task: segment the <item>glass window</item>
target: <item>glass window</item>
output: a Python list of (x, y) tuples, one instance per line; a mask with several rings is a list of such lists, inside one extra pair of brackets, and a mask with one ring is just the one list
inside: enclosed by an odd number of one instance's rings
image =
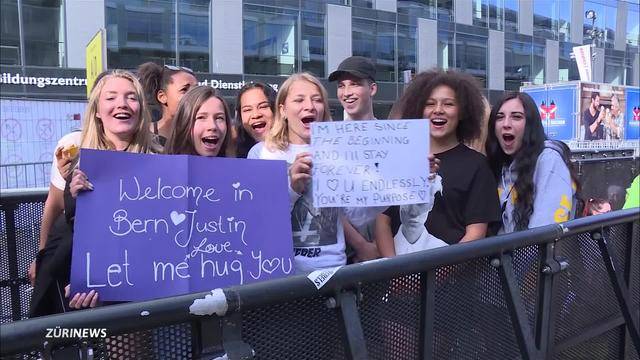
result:
[(627, 4), (629, 10), (627, 16), (626, 43), (633, 46), (639, 46), (640, 40), (640, 6), (633, 4)]
[(489, 26), (487, 21), (488, 15), (488, 0), (473, 0), (472, 5), (472, 17), (474, 26), (485, 27)]
[(567, 81), (580, 80), (576, 62), (575, 59), (571, 59), (571, 54), (573, 50), (573, 46), (577, 46), (575, 44), (564, 42), (559, 42), (559, 81)]
[(411, 70), (414, 74), (416, 71), (416, 45), (417, 41), (416, 34), (417, 28), (413, 26), (408, 26), (398, 25), (397, 43), (398, 47), (398, 80), (396, 81), (402, 82), (402, 72), (406, 70)]
[(605, 10), (605, 21), (604, 25), (605, 33), (604, 37), (605, 39), (605, 46), (608, 47), (613, 48), (615, 39), (616, 26), (617, 20), (617, 8), (614, 6), (610, 6), (611, 2), (604, 6)]
[(528, 80), (535, 84), (544, 84), (545, 80), (545, 43), (539, 44), (534, 41), (532, 48), (532, 77)]
[[(636, 52), (635, 54), (628, 54), (625, 58), (625, 84), (630, 85), (637, 86), (637, 80), (640, 76), (637, 71), (638, 67), (635, 67), (636, 70), (634, 74), (634, 63), (640, 61), (640, 53)], [(635, 84), (633, 83), (635, 79)]]
[[(326, 5), (332, 2), (325, 0), (303, 0), (305, 1), (300, 1), (299, 6), (302, 11), (306, 11), (325, 14), (326, 12)], [(344, 3), (343, 3), (339, 5), (344, 5)]]
[(398, 0), (397, 5), (397, 9), (398, 13), (411, 16), (416, 18), (437, 19), (437, 0)]
[(316, 13), (306, 12), (302, 12), (302, 37), (301, 52), (302, 70), (310, 72), (319, 77), (325, 77), (325, 48), (324, 29), (325, 15)]
[(456, 44), (455, 61), (456, 59), (456, 68), (462, 71), (472, 75), (479, 80), (482, 87), (486, 88), (487, 70), (487, 38), (474, 35), (457, 33), (455, 38)]
[(437, 19), (445, 21), (454, 22), (454, 0), (437, 0), (437, 8), (438, 14)]
[(351, 4), (353, 7), (357, 7), (373, 9), (374, 7), (373, 0), (351, 0)]
[(445, 70), (456, 66), (454, 60), (454, 52), (455, 48), (454, 43), (453, 33), (449, 31), (438, 31), (438, 67)]
[(604, 77), (604, 82), (613, 85), (624, 85), (624, 69), (625, 71), (624, 62), (624, 58), (615, 56), (605, 56)]
[(18, 9), (17, 0), (11, 0), (5, 1), (3, 0), (0, 6), (0, 64), (7, 65), (20, 65), (20, 47), (19, 34)]
[(296, 49), (297, 11), (280, 9), (276, 10), (271, 8), (245, 5), (243, 14), (244, 72), (250, 74), (281, 75), (289, 75), (297, 71), (296, 62)]
[(570, 30), (571, 14), (572, 10), (571, 6), (572, 2), (570, 1), (562, 1), (559, 3), (558, 20), (558, 41), (570, 41)]
[(345, 6), (349, 5), (349, 0), (326, 0), (326, 3), (329, 4), (340, 5)]
[(514, 41), (509, 41), (505, 40), (505, 90), (513, 91), (517, 91), (524, 81), (528, 81), (531, 77), (532, 51), (532, 42)]
[(198, 72), (209, 72), (209, 18), (210, 0), (179, 0), (179, 18), (178, 22), (179, 26), (179, 37), (178, 46), (180, 65), (188, 67)]
[(495, 30), (504, 30), (504, 12), (505, 12), (503, 0), (488, 0), (489, 22), (489, 28)]
[(65, 62), (64, 57), (64, 27), (63, 18), (62, 1), (58, 0), (49, 1), (27, 0), (22, 0), (22, 12), (24, 44), (25, 65), (46, 66), (64, 66)]
[(555, 0), (535, 0), (533, 4), (534, 19), (533, 23), (534, 27), (534, 36), (557, 40), (558, 26), (558, 2)]
[(446, 70), (447, 69), (455, 67), (454, 56), (454, 35), (452, 32), (444, 31), (438, 31), (438, 67)]
[(397, 77), (395, 73), (395, 25), (393, 24), (373, 20), (354, 18), (352, 21), (353, 32), (352, 45), (352, 51), (353, 55), (363, 56), (371, 59), (375, 62), (377, 71), (376, 80), (381, 81), (387, 81), (391, 82), (396, 81)]
[(143, 1), (107, 0), (106, 5), (107, 51), (108, 68), (119, 68), (132, 69), (145, 62), (152, 61), (161, 64), (176, 64), (176, 52), (175, 43), (176, 39), (175, 24), (174, 0), (155, 0)]
[(518, 22), (519, 0), (504, 0), (504, 30), (509, 32), (518, 33)]

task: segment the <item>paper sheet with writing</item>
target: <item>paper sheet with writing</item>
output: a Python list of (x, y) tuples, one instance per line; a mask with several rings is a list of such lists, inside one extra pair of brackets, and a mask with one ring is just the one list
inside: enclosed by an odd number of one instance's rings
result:
[(200, 291), (280, 277), (294, 273), (292, 258), (293, 252), (285, 162), (277, 161), (211, 158), (181, 155), (150, 155), (82, 149), (80, 166), (94, 185), (94, 190), (81, 193), (77, 200), (71, 276), (72, 293), (97, 290), (102, 300), (145, 300)]
[(315, 207), (352, 207), (385, 206), (421, 203), (428, 201), (428, 174), (429, 126), (427, 120), (375, 120), (371, 121), (349, 121), (312, 123), (311, 145), (313, 161), (312, 180), (313, 203)]

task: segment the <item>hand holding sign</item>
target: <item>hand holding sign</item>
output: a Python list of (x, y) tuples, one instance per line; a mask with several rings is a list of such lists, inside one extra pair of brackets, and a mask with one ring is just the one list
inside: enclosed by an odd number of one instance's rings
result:
[[(146, 300), (285, 276), (293, 271), (292, 257), (293, 253), (285, 161), (246, 160), (177, 155), (149, 155), (107, 151), (82, 150), (82, 169), (90, 176), (96, 190), (78, 197), (74, 234), (72, 274), (72, 293), (88, 293), (92, 290), (99, 292), (101, 300)], [(78, 186), (86, 180), (79, 171), (76, 175)], [(86, 303), (86, 297), (76, 299), (76, 303)]]
[(73, 176), (72, 180), (70, 184), (70, 192), (73, 198), (77, 198), (78, 194), (82, 191), (93, 190), (94, 188), (92, 183), (88, 181), (86, 174), (79, 169), (75, 169), (73, 172)]
[(297, 155), (295, 160), (289, 170), (291, 182), (291, 187), (296, 193), (301, 194), (305, 192), (308, 183), (311, 179), (311, 173), (312, 165), (311, 154), (308, 152), (302, 152)]
[[(313, 186), (313, 199), (315, 207), (362, 207), (398, 205), (428, 202), (429, 163), (428, 159), (429, 139), (429, 126), (426, 120), (382, 120), (373, 121), (324, 122), (312, 124)], [(437, 164), (434, 159), (432, 167), (436, 168)]]

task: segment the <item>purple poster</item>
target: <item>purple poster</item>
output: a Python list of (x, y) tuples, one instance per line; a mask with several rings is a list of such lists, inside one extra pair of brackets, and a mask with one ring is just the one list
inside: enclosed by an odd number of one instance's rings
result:
[(286, 276), (294, 272), (286, 163), (282, 161), (233, 159), (178, 155), (148, 155), (83, 149), (81, 153), (81, 167), (94, 186), (94, 190), (81, 193), (77, 200), (71, 281), (73, 293), (97, 290), (101, 300), (138, 301), (207, 290)]

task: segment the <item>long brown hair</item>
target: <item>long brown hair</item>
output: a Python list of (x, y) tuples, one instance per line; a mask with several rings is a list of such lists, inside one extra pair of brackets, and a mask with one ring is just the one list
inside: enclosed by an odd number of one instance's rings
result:
[(224, 137), (221, 148), (217, 156), (222, 157), (226, 156), (226, 151), (229, 141), (231, 128), (229, 107), (223, 98), (219, 95), (215, 89), (209, 86), (202, 85), (191, 88), (183, 97), (180, 101), (174, 118), (174, 126), (165, 148), (165, 154), (177, 154), (198, 155), (195, 148), (192, 135), (197, 113), (204, 102), (211, 98), (216, 98), (222, 102), (225, 114), (225, 120), (227, 131)]

